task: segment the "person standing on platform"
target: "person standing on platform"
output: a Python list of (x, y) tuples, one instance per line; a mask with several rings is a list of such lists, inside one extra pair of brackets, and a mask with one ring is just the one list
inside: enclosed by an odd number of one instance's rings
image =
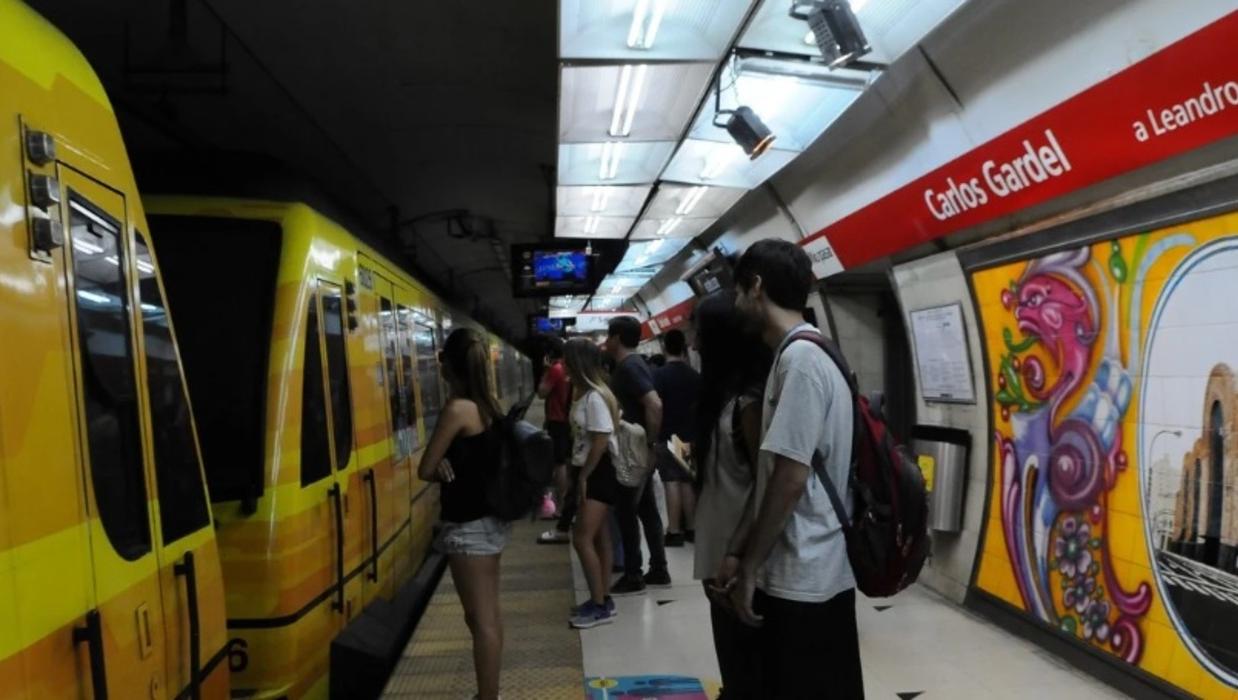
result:
[(572, 446), (571, 428), (568, 417), (568, 406), (571, 400), (571, 386), (563, 360), (563, 340), (552, 336), (546, 339), (547, 344), (545, 362), (546, 367), (537, 391), (539, 397), (545, 400), (545, 429), (552, 439), (555, 469), (554, 475), (557, 494), (558, 517), (555, 528), (542, 533), (537, 540), (539, 544), (568, 543), (572, 521), (576, 513), (575, 474), (570, 474), (567, 466)]
[[(652, 471), (643, 485), (633, 488), (625, 487), (615, 506), (624, 552), (624, 576), (611, 588), (614, 596), (642, 594), (647, 586), (667, 587), (671, 585), (664, 549), (663, 526), (654, 494), (649, 487)], [(654, 386), (651, 370), (645, 361), (635, 350), (640, 340), (640, 323), (633, 317), (623, 316), (610, 320), (605, 347), (607, 352), (616, 364), (611, 376), (610, 387), (619, 403), (623, 420), (644, 426), (649, 443), (650, 459), (654, 459), (653, 448), (661, 429), (662, 415), (662, 402)], [(640, 537), (642, 524), (646, 543), (650, 551), (650, 567), (647, 574), (642, 575), (642, 556)]]
[(700, 355), (701, 377), (693, 452), (698, 464), (697, 482), (701, 490), (695, 519), (697, 534), (694, 555), (694, 577), (703, 582), (709, 601), (714, 644), (724, 689), (719, 697), (728, 700), (757, 700), (762, 699), (758, 639), (759, 631), (743, 624), (732, 614), (726, 596), (717, 594), (715, 586), (732, 534), (747, 507), (754, 482), (760, 441), (762, 392), (771, 363), (771, 353), (756, 334), (742, 332), (735, 309), (733, 292), (725, 291), (712, 294), (701, 301), (693, 312), (694, 346)]
[(500, 557), (510, 538), (511, 524), (494, 517), (484, 493), (500, 462), (502, 445), (501, 422), (504, 415), (490, 373), (490, 354), (485, 340), (474, 330), (460, 327), (449, 335), (439, 356), (443, 374), (451, 393), (417, 468), (421, 479), (442, 482), (441, 498), (443, 527), (435, 544), (437, 549), (445, 553), (473, 640), (473, 656), (480, 700), (497, 700), (504, 635), (499, 604)]
[(663, 339), (667, 362), (653, 371), (654, 384), (663, 406), (661, 428), (656, 454), (656, 465), (664, 487), (668, 519), (665, 537), (665, 547), (682, 547), (686, 541), (692, 542), (696, 500), (691, 474), (671, 453), (667, 443), (674, 437), (691, 446), (695, 430), (694, 419), (701, 376), (688, 364), (686, 335), (681, 330), (675, 329), (666, 333)]
[(619, 419), (619, 405), (606, 383), (606, 376), (601, 364), (601, 353), (598, 347), (586, 339), (570, 339), (565, 346), (566, 365), (572, 381), (575, 398), (570, 413), (574, 438), (571, 456), (572, 464), (579, 472), (576, 490), (579, 508), (575, 526), (574, 545), (589, 587), (590, 599), (572, 610), (569, 621), (572, 627), (582, 629), (610, 623), (615, 615), (614, 602), (608, 594), (612, 551), (608, 518), (621, 489), (611, 458), (617, 450), (615, 435)]
[(736, 265), (737, 308), (746, 327), (758, 331), (775, 355), (763, 397), (762, 440), (752, 504), (734, 534), (717, 581), (742, 622), (758, 628), (763, 697), (775, 700), (828, 697), (846, 700), (864, 698), (855, 609), (855, 580), (848, 558), (843, 530), (819, 477), (813, 474), (817, 459), (836, 484), (849, 484), (854, 407), (847, 380), (832, 360), (814, 342), (792, 339), (797, 333), (818, 332), (802, 315), (815, 280), (807, 254), (792, 242), (768, 238), (751, 245)]

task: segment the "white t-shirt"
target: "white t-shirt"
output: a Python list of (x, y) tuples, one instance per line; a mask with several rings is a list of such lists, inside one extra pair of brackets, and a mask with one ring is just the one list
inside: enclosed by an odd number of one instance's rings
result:
[(587, 459), (591, 441), (588, 433), (606, 433), (610, 435), (608, 442), (609, 453), (613, 454), (617, 452), (614, 420), (605, 400), (601, 393), (592, 389), (573, 403), (570, 414), (570, 419), (573, 435), (573, 444), (571, 465), (583, 468)]
[[(816, 328), (803, 323), (787, 334), (767, 381), (764, 400), (762, 440), (757, 477), (755, 502), (758, 508), (774, 468), (775, 457), (780, 455), (811, 466), (814, 453), (822, 454), (827, 471), (847, 507), (851, 509), (851, 496), (846, 486), (850, 468), (853, 415), (852, 400), (846, 378), (824, 350), (805, 340), (785, 345), (793, 334)], [(848, 558), (843, 530), (822, 483), (814, 470), (800, 499), (757, 578), (757, 586), (771, 597), (800, 602), (824, 602), (856, 585)]]

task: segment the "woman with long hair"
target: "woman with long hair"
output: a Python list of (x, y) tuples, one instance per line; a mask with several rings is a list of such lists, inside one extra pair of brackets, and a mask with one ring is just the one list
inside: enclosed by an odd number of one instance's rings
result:
[(755, 333), (745, 331), (735, 310), (734, 293), (722, 290), (703, 299), (693, 311), (694, 345), (700, 356), (701, 377), (693, 455), (697, 458), (699, 498), (697, 503), (694, 578), (702, 580), (710, 603), (715, 649), (723, 681), (723, 697), (727, 700), (747, 700), (761, 697), (761, 679), (757, 677), (755, 630), (745, 626), (730, 612), (726, 595), (711, 586), (715, 579), (727, 580), (739, 562), (725, 550), (754, 489), (761, 428), (761, 399), (766, 378), (772, 364), (772, 352)]
[(589, 585), (590, 599), (571, 611), (570, 625), (582, 629), (610, 623), (615, 615), (614, 602), (608, 594), (613, 555), (608, 520), (610, 511), (619, 493), (619, 485), (611, 457), (617, 450), (615, 434), (619, 421), (618, 401), (609, 389), (601, 351), (595, 344), (584, 338), (573, 338), (564, 345), (564, 356), (572, 387), (574, 400), (570, 413), (573, 434), (572, 465), (580, 469), (577, 487), (578, 506), (573, 542)]
[(490, 354), (484, 338), (472, 328), (458, 328), (449, 335), (439, 356), (442, 373), (449, 386), (449, 397), (417, 469), (421, 479), (442, 482), (442, 529), (435, 546), (448, 556), (449, 566), (473, 640), (473, 653), (479, 700), (498, 700), (503, 634), (499, 605), (500, 557), (510, 538), (511, 525), (494, 516), (485, 496), (486, 486), (500, 463), (502, 411), (489, 370)]

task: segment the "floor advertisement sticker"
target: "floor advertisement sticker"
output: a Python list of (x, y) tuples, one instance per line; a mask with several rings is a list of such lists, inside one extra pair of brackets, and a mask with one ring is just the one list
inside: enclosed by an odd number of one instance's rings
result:
[(585, 683), (587, 700), (635, 700), (639, 699), (678, 700), (709, 700), (700, 679), (688, 677), (652, 675), (654, 676), (596, 677), (588, 678)]

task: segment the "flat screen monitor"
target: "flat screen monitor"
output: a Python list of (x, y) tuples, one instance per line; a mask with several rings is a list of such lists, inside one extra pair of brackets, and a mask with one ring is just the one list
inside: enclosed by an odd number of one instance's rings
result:
[(531, 331), (536, 334), (553, 335), (559, 335), (563, 333), (565, 327), (571, 325), (575, 319), (562, 317), (552, 318), (544, 316), (535, 316), (531, 318)]
[(516, 245), (512, 246), (515, 286), (514, 293), (518, 296), (542, 296), (572, 294), (587, 294), (592, 291), (593, 283), (590, 257), (585, 250), (577, 248)]

